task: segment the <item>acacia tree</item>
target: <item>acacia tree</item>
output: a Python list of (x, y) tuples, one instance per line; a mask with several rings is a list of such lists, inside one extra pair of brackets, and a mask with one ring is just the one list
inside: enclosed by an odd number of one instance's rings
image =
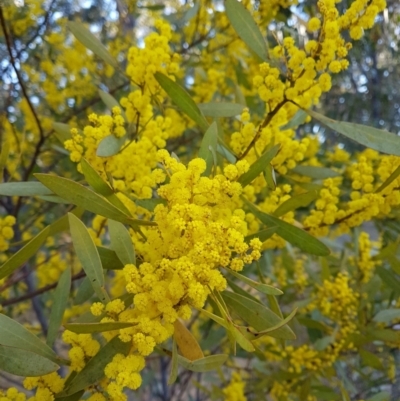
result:
[[(384, 0), (356, 0), (348, 3), (320, 0), (316, 5), (285, 0), (263, 1), (130, 2), (96, 2), (85, 8), (79, 2), (54, 0), (49, 2), (4, 3), (0, 8), (2, 71), (0, 183), (0, 306), (0, 370), (2, 374), (0, 401), (16, 400), (47, 401), (154, 399), (239, 400), (389, 400), (396, 391), (400, 277), (398, 242), (392, 231), (400, 202), (400, 140), (396, 135), (371, 127), (333, 120), (316, 111), (324, 94), (330, 95), (333, 75), (338, 82), (346, 76), (354, 49), (387, 5)], [(320, 138), (310, 128), (314, 122), (359, 143), (361, 151), (349, 153), (340, 146), (321, 146)], [(293, 18), (302, 23), (294, 31)]]

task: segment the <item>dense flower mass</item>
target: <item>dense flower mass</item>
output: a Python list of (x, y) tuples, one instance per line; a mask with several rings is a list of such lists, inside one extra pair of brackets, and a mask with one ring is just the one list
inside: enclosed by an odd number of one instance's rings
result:
[[(319, 105), (328, 92), (345, 88), (337, 85), (358, 55), (353, 50), (386, 8), (385, 0), (334, 0), (212, 1), (118, 2), (117, 12), (76, 5), (63, 13), (34, 0), (28, 6), (0, 5), (0, 16), (5, 54), (11, 56), (8, 68), (4, 61), (6, 113), (0, 115), (0, 196), (0, 371), (25, 378), (3, 389), (3, 375), (0, 379), (0, 401), (53, 401), (58, 400), (127, 401), (134, 390), (136, 398), (184, 399), (189, 398), (234, 401), (265, 399), (276, 401), (360, 400), (385, 400), (383, 390), (396, 381), (398, 337), (400, 272), (397, 222), (400, 203), (400, 162), (398, 138), (392, 135), (393, 150), (381, 143), (390, 134), (369, 128), (366, 141), (360, 127), (355, 137), (366, 149), (333, 140), (312, 121), (309, 110)], [(10, 349), (16, 348), (35, 361), (37, 371), (15, 353), (11, 364)], [(329, 120), (339, 133), (350, 134), (337, 123)]]

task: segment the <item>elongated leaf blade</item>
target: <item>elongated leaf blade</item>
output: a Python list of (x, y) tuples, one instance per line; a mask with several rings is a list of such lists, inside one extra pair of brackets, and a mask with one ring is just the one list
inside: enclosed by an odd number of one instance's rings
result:
[(53, 372), (59, 369), (59, 365), (48, 359), (40, 355), (25, 349), (0, 345), (0, 370), (19, 376), (28, 377), (26, 376), (33, 377), (45, 375)]
[(102, 263), (103, 269), (108, 270), (121, 270), (124, 266), (120, 260), (117, 255), (113, 250), (102, 247), (97, 247), (98, 252)]
[(79, 334), (88, 333), (104, 332), (118, 330), (135, 326), (138, 323), (124, 322), (117, 321), (117, 322), (81, 323), (73, 323), (65, 324), (64, 327), (68, 330)]
[(126, 121), (126, 116), (125, 112), (119, 103), (110, 93), (100, 90), (98, 92), (100, 97), (103, 102), (108, 108), (110, 111), (115, 107), (119, 107), (121, 111), (121, 114)]
[(263, 153), (263, 155), (255, 162), (251, 165), (249, 171), (245, 173), (240, 177), (239, 176), (238, 182), (244, 187), (251, 183), (257, 176), (263, 172), (266, 167), (272, 160), (276, 155), (280, 149), (280, 145), (275, 145), (270, 149)]
[(154, 76), (160, 85), (165, 91), (176, 105), (186, 114), (194, 121), (196, 122), (203, 131), (206, 131), (209, 125), (207, 121), (194, 101), (187, 91), (177, 83), (173, 81), (165, 75), (157, 71)]
[(375, 316), (374, 315), (373, 321), (378, 322), (388, 323), (393, 320), (397, 320), (400, 316), (400, 309), (396, 309), (392, 308), (394, 309), (388, 309), (379, 311)]
[(177, 344), (175, 340), (173, 340), (172, 351), (171, 371), (170, 374), (168, 381), (168, 385), (172, 385), (176, 381), (178, 373), (178, 357)]
[(205, 116), (214, 118), (227, 117), (233, 117), (241, 114), (245, 106), (241, 104), (235, 103), (213, 102), (199, 104), (197, 105), (201, 111)]
[(46, 342), (49, 347), (52, 347), (57, 336), (58, 330), (60, 328), (65, 310), (67, 306), (70, 291), (71, 283), (71, 269), (69, 266), (61, 275), (58, 284), (54, 293), (54, 299), (51, 311), (49, 322), (48, 332)]
[(227, 271), (241, 281), (247, 284), (258, 291), (265, 294), (274, 295), (282, 295), (283, 293), (282, 291), (272, 286), (254, 281), (230, 269), (226, 269)]
[(269, 334), (275, 331), (288, 324), (295, 316), (297, 312), (298, 308), (295, 308), (290, 314), (279, 323), (274, 326), (273, 326), (270, 328), (261, 332), (256, 333), (255, 335), (257, 339), (264, 335)]
[(9, 258), (0, 268), (0, 280), (8, 276), (30, 259), (40, 248), (47, 238), (50, 232), (50, 228), (49, 226), (45, 228), (34, 237), (24, 246)]
[(379, 187), (375, 192), (376, 193), (377, 193), (381, 192), (391, 184), (399, 177), (400, 173), (400, 166), (398, 166), (393, 172)]
[(0, 314), (0, 345), (9, 347), (13, 347), (34, 353), (57, 363), (59, 362), (57, 357), (53, 350), (44, 343), (37, 337), (20, 324), (12, 319), (3, 314)]
[(261, 242), (263, 242), (272, 237), (272, 235), (276, 233), (277, 229), (276, 225), (259, 231), (253, 234), (251, 234), (245, 237), (245, 241), (248, 243), (251, 239), (255, 238), (259, 238)]
[(52, 127), (55, 132), (57, 138), (63, 145), (65, 141), (71, 139), (71, 128), (68, 124), (62, 123), (52, 122)]
[(54, 193), (39, 182), (35, 182), (20, 182), (0, 183), (0, 196), (40, 196), (51, 195)]
[(5, 140), (3, 140), (3, 142), (1, 146), (0, 159), (0, 179), (2, 179), (3, 175), (3, 171), (5, 167), (9, 156), (10, 150), (10, 142)]
[(111, 246), (117, 255), (123, 265), (131, 264), (136, 265), (136, 258), (135, 251), (130, 234), (123, 224), (109, 219), (108, 223), (110, 234)]
[(316, 166), (304, 166), (300, 165), (295, 167), (292, 171), (293, 172), (297, 174), (309, 177), (316, 179), (322, 179), (338, 177), (341, 174), (337, 172), (328, 168)]
[(218, 355), (213, 355), (193, 361), (191, 361), (179, 355), (178, 358), (178, 362), (185, 368), (194, 372), (206, 372), (217, 369), (225, 363), (228, 359), (228, 355), (222, 354), (216, 354)]
[(289, 212), (297, 209), (301, 207), (306, 207), (313, 201), (318, 197), (318, 191), (314, 190), (309, 192), (292, 197), (283, 203), (274, 211), (273, 215), (276, 217), (280, 217)]
[(204, 358), (204, 355), (199, 344), (193, 335), (179, 319), (174, 322), (174, 338), (181, 353), (184, 357), (190, 361), (194, 361), (199, 359)]
[(89, 279), (96, 294), (103, 303), (110, 301), (104, 289), (104, 276), (101, 261), (95, 244), (86, 227), (81, 220), (72, 214), (68, 213), (72, 239), (77, 256), (86, 274)]
[(326, 256), (330, 254), (330, 251), (328, 247), (320, 241), (305, 231), (275, 217), (262, 212), (250, 202), (245, 199), (245, 202), (249, 208), (250, 211), (261, 221), (266, 225), (275, 226), (277, 227), (276, 233), (291, 244), (297, 246), (304, 252), (320, 256)]
[(96, 155), (100, 157), (110, 157), (116, 155), (124, 144), (126, 140), (125, 136), (118, 138), (113, 135), (109, 135), (107, 136), (101, 140), (96, 151)]
[(279, 129), (282, 131), (290, 129), (295, 128), (296, 128), (304, 123), (307, 117), (307, 113), (303, 110), (298, 110), (297, 112), (291, 120), (286, 124)]
[(246, 43), (246, 45), (264, 61), (267, 61), (268, 57), (268, 51), (266, 42), (259, 28), (248, 10), (243, 5), (236, 0), (225, 0), (225, 10), (228, 18), (239, 37)]
[(82, 390), (78, 392), (69, 396), (63, 397), (57, 397), (56, 400), (59, 401), (80, 401), (83, 394), (86, 391)]
[(74, 298), (74, 305), (79, 305), (85, 302), (91, 298), (94, 294), (94, 291), (90, 281), (88, 277), (85, 277), (82, 281), (79, 286), (76, 294)]
[(218, 136), (217, 125), (214, 121), (211, 126), (206, 131), (202, 140), (199, 152), (199, 157), (206, 161), (206, 169), (203, 175), (205, 176), (209, 176), (215, 163), (214, 157), (212, 151), (216, 152), (218, 141)]
[[(266, 307), (243, 296), (238, 294), (224, 291), (226, 292), (222, 292), (222, 296), (227, 305), (242, 319), (245, 321), (258, 331), (264, 331), (281, 323), (283, 319), (277, 316), (276, 314)], [(291, 340), (295, 339), (295, 336), (292, 330), (286, 325), (268, 334), (272, 337)]]
[(61, 177), (44, 174), (35, 174), (36, 177), (47, 187), (59, 196), (65, 199), (74, 205), (82, 207), (87, 210), (104, 217), (129, 224), (133, 226), (138, 226), (140, 225), (153, 226), (157, 223), (141, 220), (133, 219), (128, 216), (122, 211), (98, 194), (86, 187), (71, 180)]
[(311, 110), (306, 110), (308, 114), (326, 126), (339, 133), (367, 147), (383, 153), (400, 156), (400, 137), (389, 132), (371, 127), (353, 123), (336, 121), (324, 116), (321, 114)]
[(127, 355), (131, 347), (131, 343), (129, 342), (124, 343), (117, 337), (115, 337), (103, 347), (100, 350), (85, 366), (74, 378), (63, 392), (58, 396), (68, 396), (92, 386), (104, 377), (104, 370), (107, 364), (111, 362), (114, 356), (119, 353)]
[(118, 68), (118, 64), (105, 47), (90, 31), (79, 22), (69, 21), (67, 24), (67, 26), (79, 42), (81, 42), (86, 48), (90, 50), (108, 64), (114, 67), (114, 68)]

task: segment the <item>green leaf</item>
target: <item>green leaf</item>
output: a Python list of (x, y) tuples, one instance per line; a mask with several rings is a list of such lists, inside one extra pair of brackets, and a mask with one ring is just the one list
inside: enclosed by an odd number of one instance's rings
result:
[(127, 355), (132, 345), (131, 342), (122, 342), (118, 337), (114, 337), (113, 339), (100, 349), (100, 350), (85, 366), (74, 378), (63, 392), (58, 395), (61, 396), (68, 396), (85, 389), (95, 384), (104, 377), (104, 370), (107, 364), (111, 362), (114, 356), (119, 353)]
[(33, 334), (20, 324), (12, 319), (3, 314), (0, 314), (0, 345), (17, 348), (25, 351), (34, 353), (52, 361), (56, 363), (59, 363), (57, 356), (52, 349), (40, 340), (37, 336)]
[(102, 247), (97, 247), (98, 252), (100, 257), (103, 268), (103, 269), (108, 270), (120, 270), (124, 267), (117, 255), (113, 250)]
[(68, 303), (69, 296), (71, 285), (71, 268), (67, 267), (61, 275), (57, 286), (53, 296), (53, 302), (50, 315), (49, 322), (46, 344), (50, 347), (52, 347), (57, 336), (60, 327), (62, 323), (63, 316)]
[(190, 7), (183, 17), (182, 21), (185, 22), (186, 22), (190, 21), (193, 17), (197, 15), (200, 5), (200, 1), (196, 1), (192, 7)]
[(341, 175), (339, 173), (328, 168), (315, 166), (307, 166), (299, 165), (292, 169), (291, 171), (297, 174), (309, 177), (316, 179), (320, 179), (333, 178)]
[(237, 34), (246, 44), (254, 52), (264, 61), (268, 60), (268, 52), (267, 45), (259, 28), (248, 10), (243, 5), (236, 0), (226, 0), (225, 5), (225, 10), (228, 18)]
[(233, 117), (237, 115), (241, 114), (245, 106), (241, 104), (235, 103), (213, 102), (198, 104), (199, 109), (205, 116), (214, 118), (227, 117)]
[(10, 149), (10, 145), (9, 141), (3, 140), (2, 147), (1, 145), (0, 160), (0, 179), (2, 179), (3, 175), (3, 171), (6, 165), (9, 155)]
[(269, 190), (274, 191), (276, 188), (276, 178), (275, 171), (273, 167), (270, 163), (268, 163), (263, 171), (263, 175), (266, 182)]
[(138, 323), (115, 321), (117, 322), (103, 322), (97, 323), (99, 322), (91, 323), (73, 323), (65, 324), (64, 327), (68, 330), (80, 334), (85, 333), (89, 333), (104, 332), (118, 330), (135, 326)]
[(135, 200), (135, 204), (151, 212), (153, 212), (156, 206), (161, 205), (159, 204), (167, 205), (167, 201), (163, 199), (159, 198), (153, 198), (151, 199), (139, 199)]
[(377, 340), (385, 342), (394, 343), (396, 343), (400, 341), (400, 331), (396, 330), (386, 329), (369, 329), (367, 332), (367, 337), (371, 340)]
[(94, 291), (90, 281), (88, 277), (85, 277), (79, 285), (78, 288), (77, 292), (74, 298), (74, 305), (81, 305), (92, 297), (94, 293)]
[(48, 374), (58, 370), (59, 369), (59, 365), (42, 356), (25, 349), (0, 345), (0, 370), (19, 376), (28, 377), (34, 377)]
[(57, 138), (63, 145), (65, 141), (66, 141), (72, 138), (71, 132), (71, 128), (68, 124), (62, 123), (52, 122), (52, 127), (55, 132)]
[(261, 303), (259, 300), (241, 287), (233, 282), (233, 281), (227, 278), (226, 280), (229, 286), (234, 292), (246, 297), (256, 302)]
[(266, 225), (278, 227), (276, 231), (277, 234), (290, 243), (298, 247), (304, 252), (320, 256), (326, 256), (330, 254), (329, 248), (317, 239), (309, 234), (305, 231), (275, 217), (262, 212), (250, 202), (244, 198), (243, 198), (252, 213), (261, 221)]
[(0, 195), (5, 196), (36, 196), (51, 195), (54, 193), (39, 182), (10, 182), (8, 183), (0, 183)]
[(390, 393), (389, 393), (386, 391), (382, 391), (367, 399), (365, 400), (368, 401), (390, 401), (391, 397)]
[(400, 318), (400, 309), (385, 309), (387, 310), (382, 310), (380, 311), (374, 316), (373, 321), (378, 322), (388, 323), (394, 320), (396, 320)]
[(266, 229), (261, 230), (253, 234), (251, 234), (245, 237), (245, 240), (248, 244), (252, 238), (259, 238), (262, 243), (272, 237), (272, 235), (276, 232), (278, 227), (277, 226), (273, 226)]
[[(224, 291), (221, 294), (226, 303), (238, 316), (249, 324), (255, 329), (260, 332), (267, 330), (281, 323), (283, 319), (277, 316), (276, 314), (266, 307), (245, 297), (238, 294)], [(268, 334), (272, 337), (292, 340), (296, 338), (292, 330), (286, 325)]]
[(364, 349), (359, 349), (359, 353), (363, 363), (366, 365), (378, 370), (384, 370), (384, 368), (382, 362), (377, 355), (374, 354)]
[(400, 281), (392, 270), (385, 269), (384, 267), (380, 266), (376, 268), (376, 270), (379, 276), (385, 284), (385, 285), (394, 290), (398, 294), (400, 294)]
[(209, 125), (207, 121), (194, 101), (186, 90), (177, 83), (173, 81), (165, 75), (157, 71), (154, 75), (156, 79), (160, 85), (176, 105), (186, 114), (194, 121), (196, 122), (203, 131), (206, 131)]
[[(57, 396), (56, 401), (80, 401), (82, 396), (85, 392), (85, 390), (82, 390), (78, 392), (69, 396), (63, 397), (58, 397)], [(69, 378), (71, 376), (70, 374)]]
[(114, 67), (114, 68), (118, 68), (118, 64), (105, 47), (88, 29), (84, 27), (81, 23), (72, 21), (68, 21), (67, 26), (79, 42), (81, 42), (86, 48), (90, 50), (108, 64)]
[(124, 265), (131, 264), (136, 265), (136, 260), (135, 251), (130, 234), (123, 224), (109, 219), (108, 224), (111, 242), (111, 246), (122, 263)]
[(212, 171), (212, 167), (215, 166), (213, 154), (212, 155), (212, 150), (216, 151), (217, 147), (218, 140), (218, 136), (217, 125), (214, 121), (211, 126), (206, 131), (202, 140), (199, 152), (198, 157), (206, 161), (206, 169), (203, 174), (204, 176), (208, 177)]
[(400, 156), (400, 137), (387, 131), (381, 130), (368, 126), (352, 123), (335, 121), (311, 110), (306, 110), (311, 116), (333, 130), (369, 148), (388, 154)]
[(298, 110), (292, 119), (286, 124), (279, 129), (282, 131), (290, 129), (295, 128), (296, 128), (304, 123), (307, 117), (307, 113), (303, 110), (299, 109), (301, 110)]
[(156, 225), (156, 223), (148, 221), (133, 219), (101, 196), (88, 188), (69, 179), (61, 177), (44, 174), (34, 174), (46, 187), (50, 188), (53, 192), (75, 205), (80, 206), (87, 210), (104, 217), (129, 224), (135, 227), (141, 225), (152, 226)]
[(125, 112), (119, 103), (111, 94), (101, 90), (98, 91), (100, 97), (103, 102), (108, 108), (111, 112), (114, 107), (119, 107), (120, 111), (121, 109), (121, 114), (125, 120), (126, 122), (126, 116)]
[(391, 173), (391, 174), (375, 191), (375, 193), (377, 193), (381, 192), (387, 187), (394, 181), (399, 177), (400, 173), (400, 166), (398, 166), (395, 170), (395, 171)]
[(90, 280), (93, 288), (96, 294), (101, 301), (101, 302), (105, 303), (109, 302), (109, 298), (104, 288), (104, 276), (101, 261), (95, 244), (86, 227), (81, 220), (72, 214), (68, 213), (72, 239), (77, 256), (82, 265), (83, 269)]
[(88, 184), (99, 194), (104, 196), (107, 200), (119, 209), (129, 216), (131, 215), (129, 211), (123, 203), (114, 192), (110, 185), (105, 181), (103, 179), (95, 169), (88, 163), (86, 159), (82, 158), (81, 161), (81, 165), (82, 171)]
[[(280, 145), (276, 145), (262, 154), (250, 167), (249, 172), (245, 173), (240, 177), (239, 176), (238, 182), (244, 187), (251, 183), (259, 174), (263, 172), (266, 167), (272, 160), (276, 155), (280, 149)], [(235, 1), (237, 0), (232, 0)]]
[(294, 196), (289, 199), (283, 203), (274, 211), (273, 215), (276, 217), (280, 217), (289, 212), (297, 209), (301, 207), (306, 207), (319, 196), (319, 192), (314, 190), (306, 193)]
[(258, 291), (265, 294), (274, 295), (282, 295), (283, 293), (282, 291), (272, 286), (254, 281), (232, 270), (227, 268), (226, 270), (238, 279), (247, 284)]
[(177, 378), (178, 372), (178, 357), (177, 344), (175, 340), (173, 340), (172, 349), (172, 353), (171, 370), (170, 375), (168, 381), (168, 385), (170, 385), (174, 384)]
[(194, 361), (200, 359), (204, 357), (203, 351), (195, 338), (188, 328), (178, 319), (174, 322), (174, 332), (173, 336), (182, 355), (190, 361)]
[(24, 246), (11, 256), (0, 268), (0, 280), (8, 276), (30, 259), (31, 257), (35, 255), (45, 241), (49, 235), (50, 231), (50, 227), (46, 227), (41, 231), (34, 237)]
[(113, 135), (109, 135), (104, 138), (99, 143), (96, 151), (96, 155), (100, 157), (110, 157), (117, 154), (126, 141), (126, 137), (124, 136), (120, 138), (118, 138)]
[(180, 355), (178, 355), (178, 362), (185, 368), (194, 372), (206, 372), (217, 369), (225, 363), (228, 359), (228, 355), (222, 354), (216, 354), (218, 355), (213, 355), (193, 361), (188, 360)]

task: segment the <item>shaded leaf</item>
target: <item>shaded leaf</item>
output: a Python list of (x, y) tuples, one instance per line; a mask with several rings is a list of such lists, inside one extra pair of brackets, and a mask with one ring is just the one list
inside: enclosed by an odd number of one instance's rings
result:
[(5, 140), (4, 139), (1, 147), (0, 158), (0, 180), (3, 176), (3, 171), (5, 167), (9, 156), (10, 148), (10, 142)]
[(248, 243), (251, 239), (255, 238), (259, 238), (261, 242), (263, 242), (272, 237), (272, 235), (276, 233), (277, 228), (278, 227), (274, 226), (259, 231), (253, 234), (251, 234), (245, 237), (245, 241)]
[(104, 198), (88, 188), (71, 180), (61, 177), (44, 174), (34, 174), (46, 187), (50, 188), (53, 192), (75, 205), (82, 207), (87, 210), (104, 217), (136, 226), (142, 225), (151, 226), (157, 225), (156, 223), (148, 221), (133, 219)]
[(135, 326), (138, 323), (114, 321), (116, 322), (105, 322), (83, 323), (69, 323), (64, 325), (65, 328), (70, 331), (81, 334), (84, 333), (89, 333), (104, 332), (118, 330)]
[(199, 109), (205, 116), (214, 118), (227, 117), (233, 117), (237, 115), (241, 114), (245, 106), (241, 104), (235, 103), (213, 102), (198, 104)]
[(319, 196), (319, 192), (314, 190), (306, 193), (294, 196), (284, 202), (274, 211), (273, 215), (276, 217), (280, 217), (289, 212), (301, 207), (306, 207)]
[(25, 349), (0, 345), (0, 370), (19, 376), (28, 377), (34, 377), (48, 374), (58, 370), (59, 369), (59, 365), (42, 356)]
[(400, 173), (400, 166), (398, 166), (391, 174), (375, 191), (375, 193), (377, 193), (381, 192), (386, 188), (394, 181), (399, 177)]
[(230, 269), (226, 269), (227, 271), (241, 281), (247, 284), (258, 291), (265, 294), (274, 295), (282, 295), (283, 293), (282, 291), (272, 286), (254, 281)]
[(210, 174), (213, 166), (215, 166), (215, 162), (214, 157), (212, 153), (212, 150), (216, 151), (217, 147), (218, 140), (218, 136), (217, 125), (214, 121), (211, 126), (206, 131), (202, 140), (199, 152), (198, 157), (206, 161), (206, 169), (203, 174), (203, 175), (208, 177)]
[(72, 138), (71, 132), (71, 128), (68, 124), (62, 123), (52, 122), (52, 127), (58, 140), (63, 144), (64, 144), (64, 142)]
[(367, 332), (367, 337), (371, 340), (377, 340), (385, 342), (394, 343), (396, 343), (400, 341), (400, 331), (398, 330), (384, 329), (369, 329)]
[(108, 64), (114, 67), (114, 68), (118, 68), (118, 65), (116, 61), (110, 54), (103, 44), (85, 27), (81, 23), (72, 21), (68, 21), (67, 26), (79, 42), (81, 42), (86, 48), (90, 50)]
[(307, 117), (307, 113), (303, 110), (299, 109), (301, 110), (298, 110), (292, 119), (286, 124), (279, 129), (282, 131), (290, 129), (295, 128), (296, 128), (304, 123)]
[(174, 338), (181, 353), (184, 357), (190, 361), (194, 361), (200, 359), (204, 357), (203, 351), (202, 351), (200, 346), (195, 338), (182, 322), (179, 319), (174, 322)]
[(135, 251), (130, 234), (123, 224), (109, 219), (108, 224), (110, 235), (111, 242), (111, 246), (122, 263), (124, 265), (131, 264), (136, 265), (136, 260)]
[(93, 295), (94, 294), (94, 290), (88, 277), (85, 277), (79, 285), (78, 290), (74, 298), (74, 305), (79, 305), (85, 302), (90, 299)]
[(290, 243), (298, 247), (305, 252), (320, 256), (326, 256), (330, 254), (329, 248), (320, 241), (303, 230), (275, 217), (262, 212), (250, 202), (243, 198), (252, 213), (261, 221), (265, 224), (271, 226), (276, 226), (277, 228), (276, 233)]
[(311, 110), (306, 110), (311, 116), (333, 130), (369, 148), (388, 154), (400, 156), (400, 137), (387, 131), (381, 130), (368, 126), (353, 123), (336, 121), (324, 116), (321, 114)]
[(126, 116), (125, 112), (119, 103), (111, 94), (101, 90), (98, 91), (100, 97), (103, 102), (108, 108), (111, 112), (114, 107), (119, 107), (120, 111), (121, 109), (121, 114), (125, 120), (126, 122)]
[(206, 131), (209, 125), (207, 121), (194, 101), (187, 91), (177, 83), (173, 81), (165, 75), (157, 71), (154, 75), (156, 80), (176, 105), (186, 114), (194, 121), (196, 122), (203, 131)]
[(102, 247), (97, 247), (98, 252), (100, 257), (103, 269), (108, 270), (120, 270), (124, 267), (117, 255), (113, 250)]
[(60, 363), (54, 351), (33, 334), (20, 324), (12, 319), (3, 314), (0, 314), (0, 345), (16, 348), (34, 353), (48, 359), (56, 363)]
[(193, 361), (188, 360), (180, 355), (178, 355), (178, 362), (185, 368), (192, 371), (197, 372), (206, 372), (217, 369), (225, 363), (228, 359), (228, 355), (222, 354), (213, 355), (209, 356)]
[[(85, 393), (85, 390), (82, 390), (78, 392), (69, 396), (63, 397), (58, 397), (57, 396), (56, 401), (77, 401), (81, 400), (82, 395)], [(70, 374), (69, 378), (71, 376)]]
[(48, 331), (47, 335), (46, 344), (50, 347), (52, 347), (57, 336), (59, 328), (60, 328), (65, 310), (67, 306), (68, 302), (71, 285), (71, 268), (67, 267), (61, 275), (57, 286), (54, 292), (53, 299), (49, 321)]
[(273, 167), (270, 163), (268, 163), (263, 171), (263, 175), (266, 182), (269, 190), (274, 191), (276, 188), (276, 178), (275, 171)]
[(382, 310), (380, 311), (374, 316), (373, 321), (378, 322), (388, 323), (394, 320), (396, 320), (400, 318), (400, 309), (385, 309), (387, 310)]
[(132, 345), (130, 342), (123, 343), (118, 337), (114, 337), (114, 338), (99, 350), (99, 351), (85, 366), (74, 378), (63, 392), (58, 395), (61, 396), (68, 396), (77, 393), (77, 392), (85, 389), (101, 380), (104, 376), (104, 370), (107, 364), (111, 362), (114, 356), (119, 353), (127, 355)]
[(244, 5), (236, 0), (226, 0), (225, 5), (225, 10), (228, 18), (239, 37), (244, 41), (246, 45), (260, 57), (265, 62), (268, 58), (268, 52), (267, 45), (259, 28), (248, 10), (244, 6)]
[[(276, 145), (262, 154), (250, 167), (248, 172), (239, 177), (238, 182), (244, 187), (251, 183), (256, 177), (264, 171), (266, 167), (272, 160), (276, 155), (280, 149), (280, 145)], [(237, 0), (232, 0), (235, 1)]]
[(323, 179), (336, 177), (341, 175), (337, 172), (328, 168), (316, 166), (307, 166), (299, 165), (292, 169), (291, 171), (297, 174), (309, 177), (316, 179)]
[(376, 270), (379, 276), (385, 284), (387, 286), (395, 291), (399, 294), (400, 294), (400, 281), (397, 277), (393, 271), (386, 269), (381, 266), (377, 266)]
[[(249, 324), (255, 329), (260, 332), (264, 331), (281, 323), (283, 319), (277, 316), (276, 314), (266, 307), (243, 296), (233, 293), (224, 291), (222, 294), (223, 299), (227, 304), (238, 316)], [(296, 338), (292, 330), (286, 325), (268, 334), (272, 337), (286, 339), (294, 339)]]
[(99, 142), (96, 152), (96, 155), (100, 157), (110, 157), (117, 154), (126, 141), (126, 137), (124, 136), (120, 138), (115, 137), (117, 136), (112, 135), (108, 135)]
[(151, 212), (153, 212), (156, 206), (161, 205), (159, 204), (167, 205), (167, 201), (163, 199), (159, 198), (154, 198), (152, 199), (139, 199), (135, 200), (135, 204)]
[(172, 385), (176, 381), (178, 373), (178, 359), (177, 344), (175, 340), (173, 340), (172, 349), (172, 353), (171, 370), (170, 375), (168, 381), (168, 385)]
[(380, 360), (378, 356), (364, 349), (359, 349), (359, 352), (362, 362), (366, 365), (378, 370), (384, 370), (384, 367), (381, 360)]
[(45, 241), (49, 235), (50, 231), (50, 227), (46, 227), (41, 231), (34, 237), (25, 245), (10, 257), (0, 268), (0, 280), (8, 276), (30, 259), (34, 255), (35, 255)]
[(83, 269), (88, 277), (97, 296), (104, 303), (109, 302), (109, 298), (104, 288), (104, 276), (101, 261), (95, 244), (86, 227), (81, 220), (72, 214), (68, 213), (72, 239), (77, 256), (82, 265)]

